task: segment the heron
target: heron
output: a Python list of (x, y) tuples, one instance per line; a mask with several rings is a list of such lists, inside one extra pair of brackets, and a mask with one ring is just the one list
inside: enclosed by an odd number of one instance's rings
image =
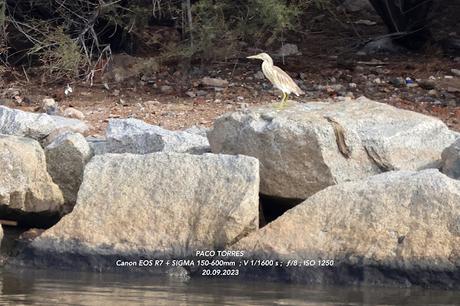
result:
[(283, 92), (283, 96), (279, 105), (279, 108), (283, 108), (287, 99), (288, 99), (289, 94), (293, 93), (299, 96), (304, 93), (289, 75), (284, 71), (280, 68), (274, 65), (272, 58), (266, 53), (261, 53), (254, 55), (246, 57), (250, 59), (259, 59), (263, 61), (262, 65), (262, 69), (263, 73), (268, 80), (278, 89)]

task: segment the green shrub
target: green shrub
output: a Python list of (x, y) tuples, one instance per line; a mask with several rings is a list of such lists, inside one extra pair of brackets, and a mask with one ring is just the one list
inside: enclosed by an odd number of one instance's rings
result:
[(233, 56), (238, 50), (240, 41), (247, 41), (254, 47), (264, 48), (282, 39), (285, 32), (296, 28), (299, 24), (298, 17), (301, 13), (300, 4), (289, 4), (284, 0), (239, 0), (235, 1), (229, 0), (216, 1), (210, 0), (199, 0), (192, 7), (192, 26), (188, 25), (186, 33), (188, 38), (178, 46), (168, 46), (164, 51), (165, 56), (192, 56), (207, 60), (222, 59)]
[(36, 47), (30, 51), (38, 53), (44, 69), (50, 79), (77, 78), (80, 76), (80, 70), (85, 64), (84, 55), (82, 54), (81, 47), (77, 44), (76, 40), (71, 38), (68, 34), (66, 34), (63, 27), (59, 27), (49, 32), (48, 36), (38, 43), (37, 42)]
[(286, 1), (274, 0), (251, 0), (249, 8), (247, 21), (240, 25), (240, 31), (244, 34), (244, 38), (249, 38), (266, 39), (266, 44), (270, 44), (277, 40), (283, 39), (283, 35), (286, 31), (295, 29), (299, 24), (297, 18), (301, 12), (296, 5), (287, 5)]
[[(287, 32), (299, 28), (302, 13), (313, 3), (320, 7), (330, 0), (197, 0), (189, 8), (185, 0), (134, 0), (105, 2), (84, 0), (39, 0), (11, 0), (7, 2), (0, 0), (0, 38), (6, 41), (6, 28), (14, 28), (14, 37), (10, 41), (25, 41), (20, 46), (29, 46), (26, 54), (43, 65), (48, 76), (59, 78), (87, 77), (94, 75), (94, 71), (103, 56), (110, 54), (110, 45), (118, 44), (125, 39), (137, 40), (142, 49), (157, 48), (161, 59), (185, 59), (220, 60), (235, 56), (240, 50), (243, 42), (255, 48), (266, 49), (275, 43), (283, 41)], [(166, 41), (155, 34), (155, 27), (150, 27), (149, 22), (152, 17), (174, 21), (176, 29), (181, 32), (181, 40), (173, 39)], [(0, 40), (0, 49), (5, 50), (8, 44), (2, 46)], [(19, 48), (11, 48), (17, 54)]]

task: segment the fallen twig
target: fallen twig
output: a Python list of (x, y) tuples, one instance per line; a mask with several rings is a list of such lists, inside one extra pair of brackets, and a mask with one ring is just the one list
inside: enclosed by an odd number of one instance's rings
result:
[(0, 219), (0, 225), (13, 226), (17, 226), (18, 222), (16, 221), (8, 220), (4, 220)]
[(27, 81), (27, 83), (30, 83), (30, 80), (26, 71), (24, 67), (24, 65), (22, 65), (22, 69)]
[(386, 65), (390, 64), (389, 63), (380, 61), (358, 61), (357, 64), (373, 66)]

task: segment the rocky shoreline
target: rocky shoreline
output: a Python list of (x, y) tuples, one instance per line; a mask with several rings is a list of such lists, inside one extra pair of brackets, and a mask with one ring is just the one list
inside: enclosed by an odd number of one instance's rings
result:
[[(293, 269), (286, 267), (282, 274), (288, 280), (315, 283), (342, 284), (346, 283), (359, 284), (413, 284), (429, 286), (435, 284), (449, 288), (458, 286), (460, 279), (460, 226), (459, 208), (460, 204), (459, 181), (451, 179), (434, 169), (419, 171), (394, 171), (381, 174), (358, 181), (334, 185), (318, 192), (265, 227), (234, 244), (231, 249), (246, 250), (246, 257), (285, 261), (296, 261), (300, 264)], [(256, 272), (244, 270), (249, 275), (278, 275), (275, 271)], [(304, 260), (311, 261), (311, 266), (299, 267)], [(330, 260), (335, 262), (329, 267)]]
[[(237, 267), (239, 277), (308, 283), (363, 285), (385, 285), (460, 288), (460, 137), (438, 119), (399, 109), (364, 98), (342, 102), (314, 102), (298, 104), (291, 101), (286, 109), (279, 111), (270, 106), (244, 110), (220, 116), (210, 130), (195, 129), (171, 131), (133, 119), (110, 119), (104, 139), (85, 137), (88, 127), (83, 121), (27, 112), (0, 107), (0, 220), (12, 221), (25, 228), (42, 227), (48, 220), (50, 228), (26, 232), (20, 237), (18, 247), (7, 260), (7, 267), (51, 267), (102, 272), (144, 272), (199, 276), (204, 269), (195, 267), (173, 269), (163, 266), (143, 268), (116, 263), (144, 260), (196, 259), (197, 250), (229, 250), (243, 252), (236, 260), (272, 260), (286, 264), (282, 266)], [(279, 211), (278, 215), (268, 217), (267, 211)], [(0, 226), (0, 242), (4, 234)]]

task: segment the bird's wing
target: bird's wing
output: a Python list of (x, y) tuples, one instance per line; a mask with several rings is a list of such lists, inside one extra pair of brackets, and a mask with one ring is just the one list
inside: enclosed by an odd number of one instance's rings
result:
[(291, 92), (297, 95), (304, 94), (304, 93), (290, 76), (280, 68), (276, 66), (273, 66), (272, 78), (274, 78), (274, 83), (281, 87), (280, 89), (287, 92)]

